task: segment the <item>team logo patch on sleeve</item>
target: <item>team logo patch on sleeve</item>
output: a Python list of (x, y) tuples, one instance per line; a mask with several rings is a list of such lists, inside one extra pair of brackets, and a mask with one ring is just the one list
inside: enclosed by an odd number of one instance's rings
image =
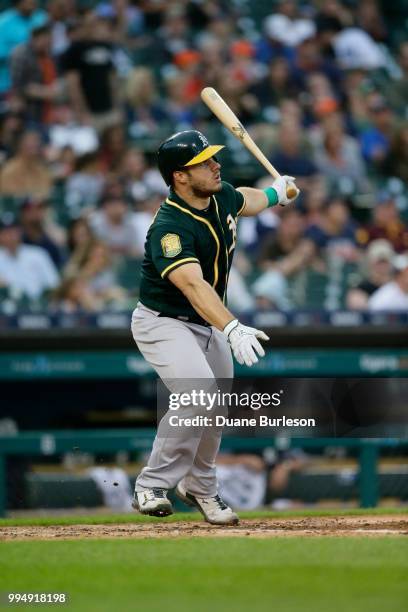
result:
[(179, 254), (182, 250), (180, 238), (177, 234), (167, 234), (161, 238), (161, 243), (162, 249), (164, 256), (169, 258), (173, 258)]

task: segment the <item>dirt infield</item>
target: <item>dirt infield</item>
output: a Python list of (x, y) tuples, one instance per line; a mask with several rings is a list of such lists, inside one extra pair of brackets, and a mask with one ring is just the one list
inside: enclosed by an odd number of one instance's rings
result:
[(138, 539), (157, 538), (202, 537), (237, 537), (241, 536), (258, 538), (289, 537), (298, 536), (305, 537), (328, 536), (387, 536), (408, 535), (408, 519), (406, 515), (385, 515), (377, 516), (354, 516), (293, 518), (278, 519), (270, 518), (241, 520), (239, 526), (229, 527), (211, 526), (204, 522), (186, 521), (155, 523), (137, 523), (117, 525), (113, 524), (87, 525), (23, 526), (9, 526), (0, 528), (0, 540), (17, 540), (83, 539), (88, 538), (99, 539), (134, 538)]

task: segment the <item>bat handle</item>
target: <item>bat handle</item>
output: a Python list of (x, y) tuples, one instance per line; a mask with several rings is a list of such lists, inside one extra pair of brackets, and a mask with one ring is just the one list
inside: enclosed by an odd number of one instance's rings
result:
[(288, 198), (292, 198), (296, 196), (297, 192), (297, 190), (296, 188), (292, 186), (288, 186), (286, 192), (286, 194)]

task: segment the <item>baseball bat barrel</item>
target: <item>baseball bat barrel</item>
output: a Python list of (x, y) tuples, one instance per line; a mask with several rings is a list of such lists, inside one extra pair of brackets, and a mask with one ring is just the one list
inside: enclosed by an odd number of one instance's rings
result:
[[(224, 126), (241, 142), (275, 179), (280, 177), (279, 173), (269, 161), (256, 144), (242, 124), (230, 108), (218, 93), (212, 87), (206, 87), (201, 92), (201, 97), (203, 101)], [(296, 187), (288, 185), (287, 190), (287, 197), (291, 198), (295, 196), (297, 192)]]

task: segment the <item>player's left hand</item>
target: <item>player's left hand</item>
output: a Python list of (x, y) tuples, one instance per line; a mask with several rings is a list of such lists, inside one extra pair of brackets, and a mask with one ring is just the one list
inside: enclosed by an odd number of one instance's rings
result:
[(258, 340), (269, 340), (269, 338), (263, 331), (243, 325), (236, 319), (227, 324), (223, 330), (228, 339), (235, 357), (240, 365), (246, 364), (249, 367), (258, 362), (258, 356), (263, 357), (266, 353)]
[[(295, 178), (287, 175), (283, 175), (277, 179), (273, 182), (272, 186), (277, 193), (278, 197), (278, 202), (281, 206), (285, 206), (292, 203), (299, 195), (300, 191), (295, 184)], [(287, 192), (288, 187), (295, 188), (296, 194), (292, 197), (288, 199)]]

